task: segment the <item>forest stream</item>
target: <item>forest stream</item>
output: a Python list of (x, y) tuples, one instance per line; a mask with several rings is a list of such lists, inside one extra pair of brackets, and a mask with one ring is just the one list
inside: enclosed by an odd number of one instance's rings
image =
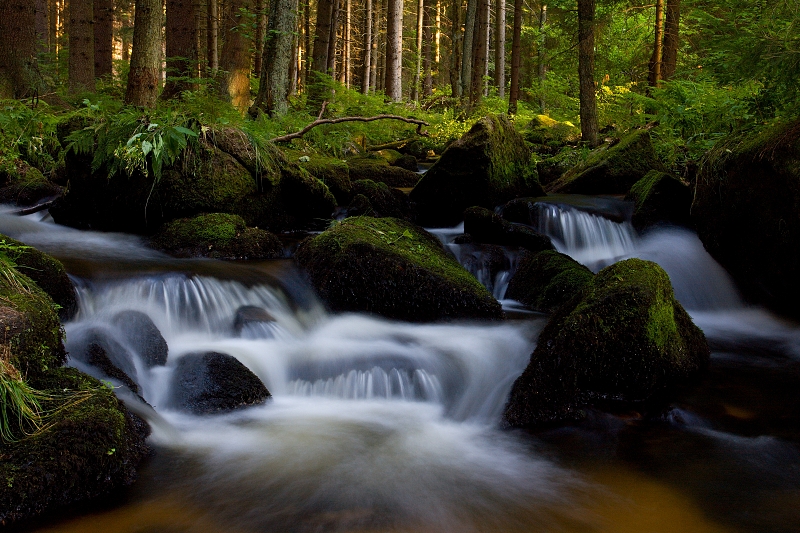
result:
[[(743, 301), (730, 277), (706, 252), (693, 231), (664, 226), (639, 236), (628, 221), (616, 222), (602, 215), (616, 200), (567, 199), (548, 205), (531, 224), (551, 237), (557, 248), (595, 271), (622, 258), (637, 257), (657, 262), (669, 273), (677, 297), (706, 335), (712, 350), (710, 370), (699, 385), (680, 394), (660, 415), (593, 411), (584, 422), (534, 431), (499, 429), (500, 416), (513, 383), (526, 366), (546, 317), (503, 298), (510, 271), (490, 276), (483, 270), (479, 250), (450, 242), (462, 228), (432, 230), (502, 303), (510, 318), (502, 322), (411, 324), (356, 314), (328, 314), (290, 259), (261, 262), (177, 260), (150, 249), (137, 237), (75, 230), (53, 224), (40, 214), (21, 217), (0, 214), (0, 231), (61, 259), (79, 290), (79, 312), (65, 327), (67, 351), (95, 327), (116, 336), (113, 317), (124, 309), (145, 312), (169, 343), (167, 366), (148, 368), (135, 352), (131, 363), (148, 406), (122, 385), (116, 391), (129, 407), (151, 424), (153, 455), (140, 466), (138, 482), (111, 497), (26, 523), (20, 531), (51, 532), (477, 532), (800, 532), (800, 327)], [(274, 396), (264, 404), (221, 415), (196, 416), (175, 410), (170, 378), (183, 354), (214, 351), (232, 355), (257, 375)], [(265, 309), (275, 321), (232, 328), (234, 316), (243, 305)], [(68, 363), (90, 373), (94, 370), (73, 359)], [(512, 270), (516, 251), (507, 250)]]

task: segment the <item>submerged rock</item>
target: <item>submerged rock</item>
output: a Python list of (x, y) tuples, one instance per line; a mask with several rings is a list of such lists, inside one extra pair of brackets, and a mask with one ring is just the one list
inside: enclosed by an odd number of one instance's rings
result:
[(175, 369), (171, 389), (173, 393), (172, 403), (177, 408), (195, 414), (208, 414), (228, 411), (265, 402), (271, 395), (259, 378), (244, 365), (232, 356), (216, 352), (186, 354), (179, 359)]
[(233, 330), (236, 335), (241, 335), (243, 329), (249, 326), (274, 323), (275, 319), (268, 311), (260, 307), (248, 305), (238, 308), (234, 317)]
[(282, 244), (278, 238), (270, 232), (256, 228), (247, 227), (244, 220), (239, 216), (223, 213), (214, 213), (187, 219), (179, 219), (166, 224), (162, 230), (151, 239), (152, 246), (176, 257), (206, 257), (220, 259), (270, 259), (282, 257), (284, 252)]
[(708, 366), (709, 349), (703, 334), (675, 298), (667, 274), (655, 263), (631, 258), (603, 269), (586, 286), (579, 297), (561, 308), (552, 316), (539, 337), (537, 346), (525, 371), (515, 382), (504, 415), (505, 422), (512, 426), (530, 426), (538, 423), (568, 420), (583, 416), (582, 408), (594, 402), (610, 400), (632, 402), (648, 400), (673, 387), (686, 383)]
[(477, 242), (520, 247), (535, 252), (554, 248), (549, 237), (538, 232), (532, 228), (521, 224), (515, 224), (507, 221), (490, 210), (480, 207), (470, 207), (464, 213), (464, 231), (471, 236)]
[(375, 313), (389, 318), (418, 322), (447, 319), (488, 318), (500, 318), (502, 314), (501, 306), (480, 283), (447, 254), (438, 239), (417, 226), (398, 219), (386, 218), (357, 217), (347, 219), (321, 234), (304, 242), (298, 250), (295, 257), (300, 266), (304, 268), (321, 298), (333, 311), (354, 311)]
[(690, 224), (690, 212), (692, 201), (692, 192), (690, 188), (676, 177), (668, 173), (653, 170), (636, 182), (626, 196), (625, 200), (635, 202), (632, 224), (640, 231), (659, 222), (666, 222), (686, 226)]
[(795, 318), (800, 318), (800, 219), (800, 118), (770, 128), (757, 135), (751, 133), (734, 135), (719, 144), (705, 159), (697, 179), (695, 200), (692, 210), (692, 217), (705, 248), (731, 273), (746, 296)]
[(623, 136), (618, 143), (611, 146), (603, 146), (592, 152), (584, 162), (566, 172), (558, 179), (546, 187), (547, 193), (610, 194), (625, 194), (639, 180), (652, 170), (665, 171), (664, 165), (657, 158), (647, 130), (637, 130)]
[(465, 209), (474, 205), (491, 209), (519, 196), (538, 196), (544, 194), (538, 181), (535, 169), (530, 160), (531, 156), (522, 138), (505, 115), (491, 115), (481, 119), (462, 137), (448, 147), (441, 157), (425, 174), (410, 194), (411, 201), (415, 203), (415, 213), (420, 224), (434, 226), (453, 226), (461, 221)]
[(551, 312), (568, 302), (582, 291), (595, 275), (587, 268), (568, 256), (553, 250), (547, 250), (537, 253), (525, 253), (520, 259), (516, 271), (510, 280), (506, 294), (506, 298), (517, 300), (534, 310), (544, 312)]
[(162, 366), (166, 364), (168, 356), (168, 345), (160, 331), (149, 316), (143, 312), (132, 310), (127, 310), (116, 314), (112, 319), (112, 323), (117, 326), (129, 345), (138, 352), (147, 367)]

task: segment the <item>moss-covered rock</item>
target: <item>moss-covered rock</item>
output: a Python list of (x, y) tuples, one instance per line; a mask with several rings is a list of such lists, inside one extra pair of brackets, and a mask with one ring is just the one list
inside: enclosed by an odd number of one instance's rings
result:
[(30, 381), (31, 386), (54, 396), (52, 408), (67, 404), (52, 417), (49, 428), (19, 442), (0, 444), (0, 523), (7, 525), (59, 507), (106, 494), (135, 480), (137, 464), (149, 451), (145, 443), (149, 428), (145, 422), (125, 409), (112, 391), (96, 380), (71, 368), (60, 368), (51, 370)]
[(59, 307), (58, 312), (60, 319), (65, 320), (72, 318), (77, 310), (77, 298), (74, 286), (60, 261), (38, 250), (10, 237), (0, 234), (0, 252), (5, 253), (16, 263), (17, 269), (34, 281), (44, 292), (48, 294)]
[(527, 126), (523, 134), (525, 140), (531, 143), (557, 149), (567, 143), (575, 143), (579, 141), (581, 137), (580, 129), (570, 122), (566, 121), (562, 122), (556, 120), (546, 115), (536, 115)]
[(664, 165), (657, 159), (648, 130), (637, 130), (623, 136), (616, 145), (602, 146), (591, 153), (585, 162), (571, 169), (546, 187), (547, 193), (608, 194), (625, 194), (640, 179), (651, 170), (665, 171)]
[(543, 194), (528, 150), (523, 139), (505, 115), (490, 115), (479, 120), (466, 134), (448, 147), (441, 157), (424, 175), (415, 188), (411, 191), (410, 198), (414, 203), (418, 222), (424, 225), (439, 226), (454, 225), (461, 221), (465, 209), (474, 205), (491, 209), (518, 196), (535, 196)]
[(800, 126), (800, 119), (768, 128), (759, 134), (737, 134), (722, 142), (704, 159), (696, 185), (696, 195), (691, 214), (699, 236), (707, 250), (731, 273), (746, 296), (793, 317), (800, 318), (800, 244)]
[(390, 149), (384, 149), (376, 152), (375, 153), (386, 160), (389, 165), (399, 167), (416, 173), (418, 170), (418, 163), (416, 157), (410, 154), (404, 154), (396, 150)]
[(563, 174), (584, 161), (586, 156), (581, 150), (574, 148), (564, 148), (555, 155), (544, 159), (536, 163), (537, 170), (540, 183), (545, 186), (561, 178)]
[(557, 311), (542, 331), (528, 367), (514, 384), (504, 415), (505, 422), (513, 426), (525, 426), (580, 417), (584, 406), (599, 401), (645, 401), (698, 375), (708, 365), (709, 351), (704, 335), (674, 297), (668, 275), (655, 263), (630, 258), (603, 269), (586, 286), (581, 295)]
[(323, 300), (333, 311), (350, 311), (374, 313), (390, 318), (418, 322), (447, 319), (498, 318), (502, 316), (501, 306), (480, 283), (447, 254), (438, 239), (413, 224), (398, 219), (388, 218), (355, 217), (347, 219), (321, 234), (304, 242), (295, 255), (297, 262), (308, 274), (313, 285)]
[(16, 161), (12, 172), (0, 172), (0, 203), (12, 203), (23, 206), (34, 205), (44, 200), (56, 197), (63, 193), (63, 188), (51, 182), (37, 169), (20, 159)]
[(345, 205), (351, 200), (351, 183), (349, 165), (343, 160), (318, 154), (308, 154), (293, 150), (286, 150), (288, 160), (295, 162), (312, 176), (327, 186), (339, 205)]
[(177, 257), (205, 257), (221, 259), (271, 259), (283, 256), (283, 247), (279, 239), (270, 232), (256, 228), (248, 228), (240, 216), (224, 213), (212, 213), (191, 218), (179, 219), (166, 224), (162, 230), (151, 239), (152, 246)]
[(553, 250), (547, 250), (537, 253), (525, 253), (519, 260), (517, 268), (510, 280), (506, 294), (506, 298), (517, 300), (534, 310), (542, 312), (551, 312), (568, 302), (582, 291), (595, 275), (587, 268), (568, 256)]
[(384, 183), (390, 187), (407, 188), (414, 187), (419, 181), (420, 175), (413, 171), (397, 166), (391, 166), (386, 159), (375, 153), (371, 153), (350, 158), (347, 162), (350, 169), (350, 177), (352, 181), (367, 179), (375, 182)]
[(634, 202), (635, 206), (632, 218), (632, 223), (639, 231), (661, 222), (666, 222), (679, 225), (689, 225), (692, 200), (692, 192), (690, 188), (676, 177), (668, 173), (653, 170), (648, 173), (640, 180), (636, 182), (626, 196), (625, 200)]
[(377, 183), (370, 180), (359, 180), (353, 183), (352, 191), (354, 195), (354, 199), (348, 207), (348, 216), (356, 216), (365, 215), (378, 218), (383, 217), (408, 218), (411, 212), (410, 204), (407, 196), (397, 189), (388, 187), (385, 183)]
[(467, 209), (464, 213), (464, 231), (473, 237), (476, 242), (510, 246), (517, 246), (535, 252), (554, 249), (550, 238), (536, 231), (532, 228), (521, 224), (516, 224), (505, 220), (493, 212), (485, 208), (474, 206)]

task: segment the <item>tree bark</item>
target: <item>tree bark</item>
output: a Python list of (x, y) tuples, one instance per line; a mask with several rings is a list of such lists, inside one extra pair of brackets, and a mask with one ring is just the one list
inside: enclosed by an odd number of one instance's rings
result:
[(679, 42), (680, 8), (680, 0), (667, 0), (666, 6), (665, 29), (663, 44), (662, 66), (661, 71), (662, 79), (667, 80), (673, 76), (677, 67), (677, 61)]
[(505, 58), (506, 36), (506, 0), (497, 0), (495, 15), (495, 84), (498, 90), (498, 97), (505, 98)]
[(348, 90), (351, 86), (352, 80), (352, 45), (351, 41), (352, 35), (352, 0), (346, 0), (344, 35), (344, 43), (343, 48), (344, 54), (343, 61), (344, 83)]
[(512, 50), (510, 76), (510, 83), (509, 106), (508, 113), (512, 115), (517, 113), (519, 94), (519, 87), (521, 60), (521, 37), (523, 0), (515, 0), (514, 7), (514, 23), (512, 33)]
[(466, 13), (464, 23), (463, 44), (461, 62), (460, 89), (459, 94), (461, 97), (470, 96), (470, 85), (472, 80), (473, 60), (473, 50), (478, 2), (478, 0), (468, 0)]
[(135, 6), (133, 43), (125, 102), (127, 104), (144, 107), (154, 107), (157, 98), (160, 78), (161, 54), (162, 0), (136, 0)]
[(113, 35), (114, 13), (114, 4), (113, 0), (94, 0), (94, 75), (98, 78), (111, 76), (113, 71)]
[(424, 23), (424, 0), (417, 0), (416, 34), (415, 51), (415, 69), (412, 83), (410, 99), (414, 102), (419, 100), (422, 65), (422, 54)]
[(661, 79), (661, 70), (663, 50), (663, 38), (664, 32), (663, 27), (664, 9), (664, 0), (656, 0), (655, 7), (654, 40), (653, 52), (649, 62), (648, 77), (648, 84), (652, 87), (657, 86)]
[(218, 0), (207, 0), (207, 59), (208, 67), (211, 77), (215, 77), (219, 67), (218, 45), (219, 27), (219, 11)]
[(423, 15), (423, 40), (424, 44), (423, 55), (423, 97), (429, 97), (432, 93), (433, 84), (432, 75), (432, 57), (434, 41), (432, 29), (432, 10), (436, 9), (436, 4), (431, 4), (432, 0), (424, 0)]
[(220, 88), (222, 97), (228, 99), (232, 105), (242, 112), (246, 111), (250, 105), (250, 85), (251, 57), (250, 48), (252, 44), (252, 39), (247, 37), (239, 25), (247, 22), (240, 17), (241, 10), (252, 11), (254, 6), (253, 0), (231, 0), (229, 4), (223, 24), (228, 28), (220, 55), (220, 62), (219, 66), (221, 73)]
[(596, 92), (594, 78), (594, 38), (595, 0), (578, 0), (579, 48), (579, 80), (580, 116), (582, 140), (594, 148), (598, 143), (598, 120), (596, 100)]
[(5, 0), (0, 3), (0, 59), (0, 98), (25, 98), (33, 95), (40, 82), (36, 60), (35, 4), (29, 0)]
[(57, 40), (58, 34), (57, 30), (58, 26), (58, 18), (59, 10), (58, 3), (54, 0), (49, 0), (48, 29), (49, 36), (48, 37), (48, 42), (49, 46), (48, 50), (54, 59), (58, 52), (58, 44)]
[(379, 0), (373, 0), (377, 2), (373, 7), (373, 21), (372, 26), (373, 30), (370, 57), (370, 69), (369, 82), (372, 92), (378, 91), (378, 84), (380, 79), (378, 75), (378, 67), (381, 55), (379, 53), (380, 37), (382, 29), (382, 9), (383, 1)]
[(540, 9), (539, 26), (540, 37), (537, 50), (538, 70), (538, 79), (540, 83), (540, 96), (539, 101), (540, 113), (546, 114), (546, 102), (544, 96), (543, 84), (546, 78), (546, 40), (544, 30), (547, 20), (547, 4), (542, 4)]
[(95, 88), (94, 62), (94, 25), (93, 0), (74, 1), (74, 0), (70, 3), (69, 12), (70, 25), (69, 30), (69, 67), (68, 72), (70, 93), (75, 93), (86, 91), (94, 92)]
[(315, 112), (321, 108), (323, 102), (330, 100), (331, 96), (330, 88), (325, 78), (328, 73), (328, 56), (334, 4), (334, 0), (319, 0), (317, 9), (315, 37), (308, 83), (308, 106)]
[(262, 70), (263, 52), (265, 48), (265, 40), (267, 25), (267, 13), (268, 5), (266, 0), (257, 0), (256, 14), (256, 26), (254, 48), (254, 62), (253, 73), (255, 77), (260, 77)]
[(198, 34), (196, 4), (195, 0), (166, 0), (166, 69), (167, 79), (161, 95), (161, 99), (168, 99), (180, 95), (183, 91), (196, 89), (197, 85), (193, 80), (195, 76), (198, 57), (197, 45), (198, 41)]
[(329, 34), (328, 46), (327, 63), (326, 70), (332, 77), (336, 77), (336, 50), (338, 42), (338, 34), (340, 22), (341, 2), (343, 0), (334, 0), (331, 18), (330, 35)]
[(474, 54), (470, 92), (470, 103), (473, 105), (479, 102), (483, 95), (485, 70), (488, 64), (488, 57), (487, 34), (489, 23), (487, 16), (489, 12), (490, 0), (478, 0), (477, 11), (475, 19), (476, 23), (475, 30)]
[(271, 118), (285, 115), (288, 109), (288, 99), (290, 80), (289, 72), (293, 54), (294, 34), (296, 22), (297, 0), (271, 0), (268, 22), (267, 35), (264, 48), (264, 61), (258, 94), (250, 114), (257, 114), (257, 110), (264, 110)]
[(402, 33), (403, 11), (403, 0), (388, 0), (386, 60), (385, 89), (387, 97), (393, 101), (398, 102), (402, 99)]
[(369, 94), (371, 83), (372, 55), (373, 41), (372, 30), (374, 13), (373, 15), (373, 9), (372, 0), (365, 0), (364, 31), (364, 55), (361, 90), (362, 94)]
[(461, 58), (462, 44), (461, 39), (463, 38), (461, 30), (461, 0), (451, 0), (451, 46), (450, 69), (450, 76), (451, 94), (455, 97), (462, 97), (461, 74)]
[(48, 21), (49, 17), (48, 0), (35, 0), (35, 30), (37, 46), (37, 51), (41, 53), (46, 53), (49, 49), (49, 31)]

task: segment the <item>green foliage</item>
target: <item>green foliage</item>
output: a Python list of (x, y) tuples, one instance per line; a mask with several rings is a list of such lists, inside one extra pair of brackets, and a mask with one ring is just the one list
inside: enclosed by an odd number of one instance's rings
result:
[(45, 105), (34, 108), (27, 107), (18, 101), (2, 101), (0, 112), (0, 173), (13, 175), (16, 171), (17, 162), (22, 159), (46, 175), (50, 175), (58, 164), (61, 147), (56, 135), (56, 125), (58, 120), (52, 109)]

